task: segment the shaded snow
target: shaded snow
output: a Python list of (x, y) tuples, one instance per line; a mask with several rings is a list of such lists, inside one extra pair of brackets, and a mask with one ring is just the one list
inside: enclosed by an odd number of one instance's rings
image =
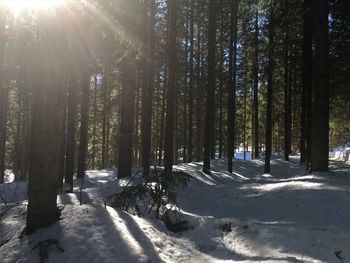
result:
[[(104, 205), (109, 195), (128, 183), (127, 179), (117, 180), (115, 170), (88, 171), (84, 184), (82, 197), (83, 205), (79, 206), (79, 189), (81, 181), (75, 180), (74, 194), (60, 194), (58, 199), (62, 212), (62, 219), (51, 227), (39, 230), (34, 235), (19, 237), (24, 226), (26, 205), (25, 195), (15, 201), (24, 200), (20, 203), (11, 203), (6, 209), (3, 204), (0, 209), (1, 220), (0, 231), (0, 262), (39, 262), (38, 251), (30, 252), (39, 240), (56, 239), (65, 250), (63, 254), (53, 246), (49, 251), (49, 262), (336, 262), (350, 262), (350, 177), (349, 167), (332, 161), (331, 172), (309, 175), (298, 164), (296, 156), (288, 163), (280, 159), (272, 160), (272, 174), (263, 174), (263, 161), (259, 160), (250, 161), (234, 160), (234, 175), (225, 172), (226, 160), (217, 160), (213, 162), (211, 175), (206, 175), (201, 172), (202, 166), (200, 162), (176, 166), (194, 177), (187, 188), (179, 191), (177, 206), (195, 228), (176, 234), (169, 231), (162, 222), (151, 216), (140, 218)], [(6, 199), (13, 194), (15, 183), (7, 184)], [(26, 184), (21, 184), (19, 188), (25, 192)]]

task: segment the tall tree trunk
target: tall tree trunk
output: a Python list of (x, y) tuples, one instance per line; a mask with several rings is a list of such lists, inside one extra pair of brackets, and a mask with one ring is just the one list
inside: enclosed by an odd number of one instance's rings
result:
[(141, 75), (139, 71), (137, 71), (136, 74), (137, 74), (136, 79), (136, 94), (135, 111), (135, 115), (134, 134), (134, 165), (139, 165), (139, 129), (140, 131), (139, 126), (140, 99), (141, 89), (140, 90), (141, 83)]
[(238, 4), (238, 0), (232, 0), (231, 3), (230, 26), (230, 33), (229, 56), (229, 70), (228, 85), (227, 114), (227, 146), (228, 168), (228, 172), (232, 174), (233, 168), (233, 164), (232, 159), (234, 156), (235, 136), (234, 132), (235, 126), (235, 112), (236, 90), (236, 76), (237, 42), (237, 21), (238, 17), (237, 14)]
[(208, 44), (208, 64), (207, 87), (206, 112), (205, 123), (205, 129), (204, 152), (204, 157), (203, 172), (210, 175), (210, 164), (211, 150), (212, 146), (211, 144), (213, 133), (214, 104), (215, 90), (215, 66), (216, 34), (216, 10), (217, 6), (216, 4), (216, 0), (209, 0), (209, 11)]
[(4, 183), (5, 161), (6, 144), (7, 118), (7, 114), (8, 102), (9, 92), (8, 88), (4, 87), (4, 74), (3, 70), (4, 62), (4, 55), (5, 41), (4, 37), (5, 25), (5, 15), (2, 11), (0, 14), (0, 183)]
[(167, 64), (168, 62), (168, 77), (167, 100), (166, 119), (165, 140), (164, 165), (165, 173), (169, 175), (172, 171), (174, 152), (174, 115), (175, 107), (176, 85), (176, 77), (177, 57), (177, 53), (176, 51), (177, 47), (176, 43), (177, 27), (176, 22), (177, 24), (178, 0), (168, 0), (169, 10), (169, 24), (168, 45), (167, 49), (168, 57)]
[[(106, 138), (105, 157), (105, 167), (110, 167), (110, 130), (111, 122), (110, 124), (111, 106), (111, 99), (110, 101), (111, 95), (111, 89), (110, 85), (108, 85), (107, 86), (107, 98), (105, 103), (107, 104), (106, 107)], [(108, 84), (108, 82), (106, 83)]]
[(86, 71), (80, 82), (82, 92), (81, 97), (81, 117), (80, 134), (79, 155), (78, 159), (77, 176), (79, 178), (84, 178), (86, 169), (86, 157), (87, 153), (88, 133), (88, 127), (89, 105), (89, 99), (90, 79), (90, 75)]
[(158, 166), (162, 166), (163, 156), (164, 137), (164, 134), (165, 112), (166, 94), (167, 76), (166, 70), (164, 73), (164, 78), (162, 94), (162, 98), (161, 115), (160, 131), (159, 142), (158, 162)]
[(255, 47), (254, 52), (254, 63), (253, 67), (254, 83), (253, 99), (254, 109), (254, 123), (253, 127), (254, 133), (253, 137), (254, 153), (254, 159), (258, 159), (260, 155), (259, 150), (259, 105), (258, 96), (259, 74), (259, 22), (259, 15), (257, 10), (255, 13), (255, 36), (254, 43)]
[[(218, 158), (222, 158), (223, 152), (223, 77), (224, 71), (223, 73), (224, 59), (224, 49), (223, 51), (224, 36), (225, 32), (224, 31), (224, 22), (223, 15), (221, 15), (220, 20), (220, 55), (219, 76), (219, 136), (219, 153)], [(221, 0), (221, 7), (222, 5), (221, 12), (225, 11), (222, 9), (224, 8), (223, 1)]]
[[(102, 142), (101, 161), (101, 168), (106, 168), (106, 157), (107, 139), (107, 124), (108, 98), (108, 88), (109, 90), (108, 84), (109, 84), (107, 80), (107, 73), (105, 70), (104, 80), (103, 78), (102, 93), (103, 104), (102, 115)], [(96, 81), (95, 86), (97, 86), (97, 82)]]
[[(94, 81), (93, 100), (93, 122), (92, 143), (92, 153), (91, 160), (92, 158), (91, 168), (94, 169), (96, 168), (96, 157), (97, 139), (97, 97), (98, 83), (97, 76), (94, 76)], [(103, 141), (102, 144), (103, 146)]]
[[(313, 39), (313, 0), (304, 0), (303, 8), (304, 12), (303, 35), (303, 99), (302, 118), (301, 145), (301, 161), (305, 159), (307, 162), (307, 168), (311, 168), (311, 149), (312, 137), (311, 133), (312, 121), (312, 73)], [(306, 151), (304, 148), (306, 144)]]
[(71, 78), (68, 89), (68, 114), (67, 127), (66, 150), (66, 162), (65, 177), (65, 181), (70, 187), (69, 192), (73, 192), (73, 177), (74, 173), (75, 155), (75, 150), (76, 142), (75, 135), (76, 131), (77, 99), (77, 81), (75, 76), (71, 76)]
[[(60, 151), (63, 102), (64, 100), (63, 89), (61, 83), (64, 69), (63, 65), (57, 65), (56, 61), (60, 61), (61, 57), (66, 51), (59, 39), (61, 39), (63, 29), (58, 27), (58, 30), (52, 31), (53, 22), (50, 16), (43, 12), (38, 12), (37, 36), (35, 48), (36, 62), (33, 68), (34, 85), (32, 91), (32, 131), (28, 193), (28, 203), (26, 227), (26, 232), (29, 234), (33, 232), (38, 228), (50, 226), (59, 219), (59, 211), (57, 207), (58, 175), (58, 170)], [(48, 43), (52, 43), (49, 49), (44, 48)]]
[(312, 125), (311, 165), (312, 171), (328, 171), (329, 147), (329, 63), (328, 58), (329, 54), (328, 23), (329, 8), (327, 0), (318, 0), (313, 3), (314, 15), (313, 19), (314, 23), (313, 33), (314, 39), (313, 74), (313, 92)]
[[(0, 184), (4, 183), (5, 167), (5, 159), (6, 139), (6, 134), (7, 128), (6, 126), (7, 120), (8, 96), (9, 90), (1, 85), (0, 86)], [(3, 75), (1, 72), (0, 74)]]
[(143, 175), (148, 177), (150, 170), (151, 158), (151, 143), (152, 109), (154, 82), (154, 44), (155, 32), (154, 34), (156, 5), (155, 0), (150, 0), (148, 6), (150, 13), (149, 18), (149, 22), (147, 23), (148, 35), (145, 45), (147, 57), (146, 62), (147, 67), (145, 70), (146, 76), (146, 80), (143, 92), (142, 93), (142, 130), (141, 134), (142, 138), (142, 155)]
[(311, 152), (312, 136), (311, 132), (312, 128), (312, 77), (313, 79), (312, 63), (313, 35), (313, 0), (305, 0), (304, 4), (305, 6), (303, 33), (304, 34), (303, 47), (303, 86), (305, 95), (306, 127), (306, 152), (307, 168), (310, 169), (311, 167)]
[[(184, 64), (185, 62), (184, 81), (183, 85), (184, 89), (183, 94), (184, 94), (183, 105), (183, 163), (187, 163), (187, 121), (188, 114), (187, 109), (189, 101), (188, 100), (188, 89), (191, 90), (191, 88), (189, 88), (188, 79), (188, 70), (189, 66), (188, 59), (188, 51), (189, 35), (188, 37), (189, 29), (189, 10), (190, 6), (189, 4), (190, 0), (187, 0), (186, 9), (186, 28), (185, 39), (185, 43)], [(188, 128), (191, 129), (190, 125)]]
[(272, 131), (273, 127), (272, 118), (273, 91), (273, 86), (274, 56), (274, 17), (273, 6), (270, 11), (269, 26), (269, 36), (268, 59), (268, 69), (267, 76), (268, 74), (267, 94), (266, 125), (266, 129), (265, 133), (266, 137), (265, 142), (265, 166), (264, 170), (266, 174), (270, 172), (270, 163), (272, 148)]
[[(247, 140), (247, 94), (248, 86), (247, 88), (248, 80), (248, 71), (246, 68), (245, 71), (244, 76), (245, 74), (244, 81), (245, 79), (243, 86), (244, 84), (244, 91), (243, 114), (243, 159), (246, 160), (246, 156)], [(245, 62), (247, 66), (247, 61), (245, 61)]]
[(202, 148), (202, 119), (201, 115), (202, 111), (202, 102), (201, 104), (202, 95), (201, 97), (202, 91), (202, 80), (203, 76), (202, 71), (203, 67), (201, 67), (203, 59), (202, 58), (203, 55), (201, 41), (201, 27), (199, 23), (198, 22), (197, 29), (197, 56), (196, 61), (197, 59), (196, 68), (196, 78), (197, 76), (196, 83), (196, 125), (197, 129), (196, 134), (196, 161), (199, 162), (202, 158), (203, 149)]
[(118, 178), (127, 177), (131, 176), (132, 170), (132, 147), (133, 129), (134, 111), (135, 109), (134, 104), (135, 100), (136, 80), (136, 74), (135, 65), (133, 65), (133, 62), (136, 58), (134, 51), (128, 50), (129, 54), (123, 59), (121, 67), (122, 67), (122, 78), (121, 101), (121, 117), (119, 139), (119, 146), (118, 169)]
[(59, 179), (58, 177), (59, 183), (59, 188), (63, 190), (63, 181), (65, 172), (65, 168), (66, 144), (66, 134), (67, 124), (66, 120), (67, 114), (67, 95), (66, 90), (67, 92), (66, 85), (65, 86), (64, 103), (63, 107), (64, 109), (62, 113), (61, 132), (60, 154), (59, 161), (59, 172), (58, 170)]
[[(286, 161), (289, 161), (289, 155), (291, 152), (291, 142), (292, 114), (292, 110), (291, 105), (292, 99), (290, 78), (289, 57), (290, 50), (289, 43), (289, 32), (288, 21), (286, 17), (285, 25), (284, 58), (284, 157)], [(288, 14), (288, 1), (286, 1), (286, 11)]]
[(187, 154), (188, 162), (192, 162), (193, 160), (193, 101), (194, 97), (193, 93), (194, 87), (194, 1), (196, 0), (189, 0), (191, 1), (190, 10), (190, 50), (189, 71), (189, 102), (188, 123), (188, 145)]

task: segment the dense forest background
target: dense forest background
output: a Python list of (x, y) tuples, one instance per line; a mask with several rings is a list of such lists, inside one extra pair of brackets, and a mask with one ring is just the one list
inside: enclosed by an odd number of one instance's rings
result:
[[(265, 157), (265, 171), (270, 172), (269, 162), (271, 153), (282, 154), (287, 161), (290, 154), (301, 154), (301, 163), (306, 163), (310, 170), (328, 170), (328, 150), (350, 142), (350, 3), (346, 0), (317, 1), (307, 0), (259, 1), (207, 0), (106, 0), (92, 1), (69, 1), (52, 9), (38, 10), (23, 9), (19, 13), (9, 12), (7, 4), (0, 8), (0, 183), (6, 170), (12, 170), (16, 180), (29, 180), (29, 210), (36, 219), (42, 217), (42, 207), (48, 203), (55, 204), (57, 190), (65, 183), (72, 192), (74, 173), (81, 179), (87, 169), (118, 167), (118, 176), (131, 176), (131, 167), (143, 167), (144, 176), (149, 175), (151, 166), (165, 166), (165, 171), (171, 171), (173, 164), (204, 160), (204, 172), (210, 173), (210, 159), (228, 157), (228, 170), (232, 172), (232, 157), (240, 151), (245, 159)], [(33, 219), (31, 229), (41, 225)], [(44, 185), (47, 191), (37, 194)], [(51, 198), (46, 195), (49, 190), (54, 194)]]

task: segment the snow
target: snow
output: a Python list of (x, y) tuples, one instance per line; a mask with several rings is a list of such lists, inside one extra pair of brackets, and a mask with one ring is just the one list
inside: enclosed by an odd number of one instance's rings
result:
[(194, 176), (187, 188), (179, 190), (177, 207), (185, 219), (190, 222), (191, 228), (185, 232), (174, 233), (168, 230), (163, 222), (150, 215), (141, 218), (104, 205), (109, 196), (128, 183), (128, 179), (118, 180), (116, 170), (104, 170), (88, 171), (83, 184), (82, 205), (79, 205), (79, 191), (82, 181), (75, 179), (74, 194), (61, 193), (58, 197), (58, 203), (62, 210), (62, 219), (51, 227), (40, 230), (29, 236), (21, 235), (25, 222), (26, 196), (21, 194), (26, 192), (26, 184), (7, 183), (1, 186), (0, 190), (6, 189), (2, 196), (7, 199), (8, 206), (0, 205), (0, 262), (40, 262), (37, 250), (31, 251), (38, 242), (49, 239), (58, 240), (60, 246), (64, 249), (63, 253), (53, 246), (49, 248), (49, 262), (251, 262), (350, 262), (350, 175), (349, 166), (335, 161), (331, 161), (331, 171), (327, 173), (307, 174), (304, 167), (300, 167), (298, 158), (294, 155), (289, 163), (277, 158), (272, 160), (271, 174), (263, 174), (263, 160), (244, 161), (235, 159), (234, 164), (234, 175), (225, 172), (227, 162), (223, 159), (212, 161), (212, 175), (202, 174), (202, 163), (195, 163), (179, 165), (175, 167)]

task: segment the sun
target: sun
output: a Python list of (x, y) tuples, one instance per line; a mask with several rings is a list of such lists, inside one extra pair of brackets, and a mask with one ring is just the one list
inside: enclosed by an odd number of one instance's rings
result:
[(6, 7), (12, 12), (15, 14), (18, 14), (22, 12), (20, 11), (27, 10), (34, 10), (50, 8), (60, 5), (61, 5), (68, 0), (0, 0), (1, 6), (5, 6)]

